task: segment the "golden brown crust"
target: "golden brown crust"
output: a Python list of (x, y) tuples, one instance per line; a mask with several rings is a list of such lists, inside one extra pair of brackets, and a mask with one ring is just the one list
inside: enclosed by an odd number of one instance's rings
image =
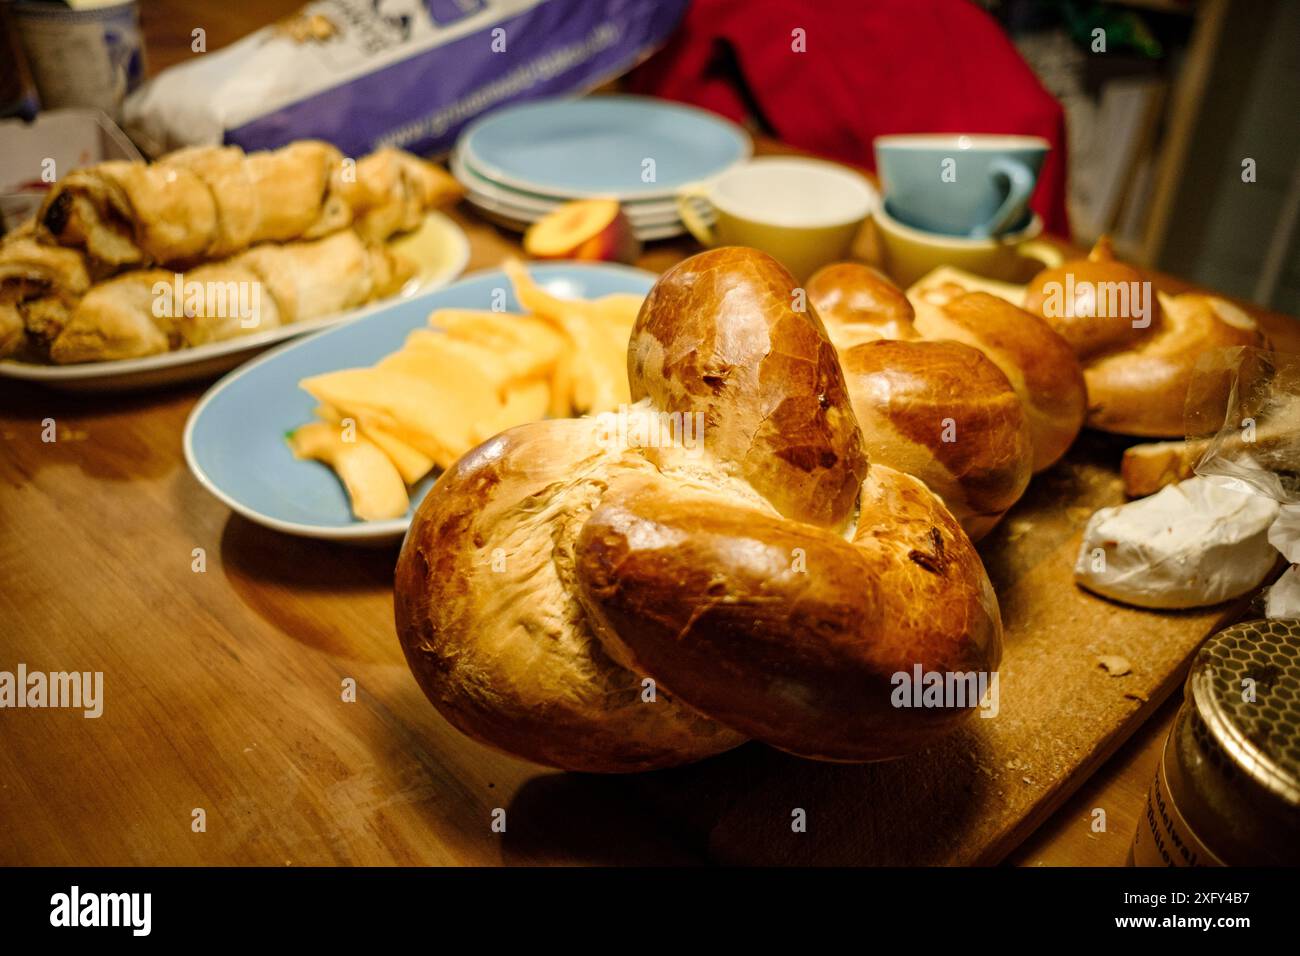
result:
[(1087, 411), (1088, 396), (1081, 367), (1070, 346), (1041, 319), (997, 297), (984, 292), (971, 292), (958, 295), (941, 304), (918, 304), (916, 327), (927, 339), (952, 339), (979, 349), (1002, 370), (1023, 401), (1032, 433), (1035, 473), (1051, 466), (1066, 452), (1081, 428)]
[[(1104, 288), (1106, 283), (1119, 283), (1127, 288), (1140, 287), (1145, 277), (1137, 270), (1118, 261), (1073, 260), (1039, 273), (1027, 286), (1024, 308), (1041, 317), (1067, 341), (1081, 359), (1115, 348), (1131, 347), (1145, 336), (1142, 318), (1135, 326), (1133, 314), (1106, 315), (1105, 296), (1086, 296), (1076, 300), (1064, 315), (1049, 306), (1055, 301), (1051, 289), (1062, 290), (1070, 283), (1077, 287), (1093, 289)], [(1159, 324), (1159, 304), (1152, 295), (1151, 326)], [(1137, 303), (1129, 303), (1129, 314), (1137, 308)]]
[(894, 339), (913, 339), (919, 337), (913, 326), (914, 309), (904, 293), (885, 275), (865, 264), (852, 262), (841, 262), (827, 265), (816, 272), (806, 283), (807, 297), (821, 319), (832, 332), (832, 338), (840, 345), (841, 340), (857, 342), (873, 336)]
[(48, 351), (49, 343), (61, 333), (77, 301), (90, 288), (91, 278), (83, 255), (76, 250), (40, 243), (34, 237), (34, 226), (30, 221), (0, 240), (0, 357), (30, 353), (39, 355)]
[(978, 350), (954, 341), (878, 341), (859, 344), (840, 353), (854, 410), (869, 445), (873, 461), (917, 477), (942, 499), (972, 539), (979, 540), (1022, 495), (1031, 477), (1032, 445), (1028, 421), (1021, 402), (1005, 375)]
[(1089, 426), (1100, 430), (1144, 437), (1164, 438), (1185, 435), (1184, 407), (1193, 372), (1200, 356), (1214, 350), (1239, 346), (1260, 346), (1265, 340), (1253, 318), (1220, 298), (1191, 293), (1164, 299), (1160, 322), (1138, 347), (1104, 353), (1087, 362), (1084, 370), (1090, 398)]
[(13, 301), (54, 294), (70, 297), (80, 296), (90, 287), (91, 278), (83, 256), (75, 250), (43, 244), (36, 240), (29, 229), (6, 237), (0, 245), (0, 300)]
[[(826, 266), (808, 281), (808, 297), (840, 352), (856, 414), (872, 458), (919, 477), (946, 502), (973, 539), (985, 535), (1025, 490), (1033, 466), (1045, 466), (1064, 450), (1059, 425), (1037, 402), (1053, 399), (1060, 375), (1049, 377), (1039, 371), (1042, 349), (1013, 353), (996, 333), (1010, 319), (979, 300), (959, 305), (950, 317), (940, 310), (966, 293), (963, 288), (935, 289), (920, 301), (919, 316), (911, 301), (886, 277), (865, 264), (846, 262)], [(1076, 360), (1062, 342), (1049, 343), (1048, 354), (1066, 362), (1067, 380), (1083, 391)], [(1076, 396), (1078, 420), (1083, 416), (1082, 394)], [(1013, 316), (1017, 327), (1035, 319)]]
[(953, 708), (903, 714), (891, 702), (895, 674), (922, 671), (991, 672), (998, 664), (998, 615), (975, 551), (946, 510), (918, 482), (882, 466), (873, 466), (870, 481), (882, 485), (878, 495), (869, 497), (853, 542), (814, 526), (785, 520), (713, 495), (685, 494), (663, 475), (631, 475), (612, 486), (581, 531), (577, 552), (581, 596), (603, 640), (620, 647), (617, 655), (653, 675), (672, 692), (723, 723), (781, 749), (816, 759), (855, 761), (883, 759), (907, 753), (966, 716), (967, 710)]
[[(868, 470), (840, 369), (816, 313), (791, 309), (792, 277), (772, 259), (755, 250), (725, 249), (697, 256), (661, 278), (640, 312), (629, 349), (629, 377), (642, 400), (630, 413), (702, 415), (704, 449), (612, 447), (607, 426), (596, 420), (551, 420), (507, 431), (463, 458), (433, 487), (417, 512), (398, 562), (395, 592), (396, 625), (416, 678), (439, 710), (467, 734), (528, 759), (572, 769), (631, 770), (683, 762), (732, 746), (747, 733), (795, 753), (830, 760), (876, 760), (916, 749), (971, 713), (975, 698), (936, 709), (895, 708), (890, 696), (899, 673), (956, 671), (988, 674), (999, 662), (1001, 631), (996, 600), (978, 556), (956, 520), (920, 481), (881, 465)], [(667, 696), (649, 710), (637, 693), (649, 678)]]
[(27, 332), (23, 316), (17, 304), (0, 300), (0, 358), (20, 353), (27, 346)]
[(1146, 443), (1131, 446), (1123, 452), (1121, 464), (1121, 473), (1125, 494), (1130, 497), (1143, 497), (1154, 493), (1167, 485), (1192, 477), (1196, 460), (1206, 443), (1200, 441), (1190, 448), (1186, 440)]
[[(144, 167), (125, 161), (109, 161), (95, 166), (71, 171), (57, 183), (43, 202), (37, 216), (37, 237), (42, 243), (57, 244), (82, 250), (106, 272), (144, 263), (146, 257), (134, 235), (133, 218), (135, 214), (130, 200), (121, 180), (129, 175), (133, 166)], [(192, 191), (182, 186), (175, 190), (178, 203), (192, 199)], [(199, 216), (198, 226), (202, 229), (204, 216)]]
[(1172, 437), (1184, 434), (1183, 408), (1192, 371), (1199, 357), (1210, 350), (1241, 345), (1259, 346), (1264, 338), (1253, 319), (1224, 300), (1193, 293), (1170, 297), (1154, 292), (1154, 285), (1142, 271), (1114, 259), (1108, 241), (1102, 239), (1087, 259), (1071, 260), (1040, 273), (1028, 285), (1024, 307), (1042, 318), (1068, 341), (1083, 363), (1089, 399), (1088, 426), (1101, 430), (1143, 437)]
[[(245, 154), (239, 147), (194, 147), (180, 150), (161, 159), (156, 165), (191, 171), (211, 194), (215, 207), (214, 229), (201, 253), (206, 258), (224, 258), (262, 242), (281, 242), (324, 235), (347, 226), (351, 217), (348, 207), (330, 195), (330, 178), (344, 157), (330, 144), (314, 141), (298, 141), (277, 150)], [(155, 257), (157, 261), (167, 262), (176, 260)]]
[[(252, 271), (279, 308), (282, 323), (305, 321), (337, 313), (364, 303), (377, 296), (374, 269), (376, 262), (363, 242), (349, 229), (318, 240), (257, 247), (229, 261)], [(391, 282), (386, 263), (380, 257), (380, 279), (385, 283)], [(195, 269), (190, 275), (197, 275), (201, 270)]]
[(452, 203), (464, 194), (463, 186), (441, 167), (394, 148), (382, 148), (356, 162), (356, 176), (345, 179), (340, 174), (334, 188), (350, 207), (356, 211), (355, 229), (365, 239), (372, 242), (382, 241), (397, 233), (416, 229), (427, 210)]
[[(132, 237), (139, 248), (138, 262), (168, 265), (201, 259), (217, 237), (217, 206), (210, 187), (194, 171), (164, 163), (150, 164), (125, 163), (110, 165), (103, 173), (123, 195), (129, 212)], [(95, 167), (73, 172), (93, 177)], [(50, 196), (57, 197), (60, 188), (56, 185)], [(99, 256), (88, 246), (90, 252)]]
[(416, 227), (427, 210), (454, 200), (462, 192), (454, 179), (435, 165), (396, 150), (384, 149), (353, 163), (328, 143), (301, 140), (277, 150), (246, 154), (237, 147), (193, 147), (174, 152), (154, 163), (114, 161), (74, 170), (58, 182), (43, 204), (37, 218), (42, 241), (80, 248), (107, 269), (154, 264), (181, 266), (227, 257), (260, 243), (319, 238), (354, 225), (365, 240), (375, 242)]
[(730, 246), (691, 257), (663, 274), (648, 295), (629, 343), (628, 371), (633, 402), (649, 397), (657, 409), (685, 414), (703, 413), (710, 454), (730, 465), (784, 515), (834, 528), (845, 526), (868, 462), (852, 412), (835, 350), (814, 311), (795, 311), (797, 282), (775, 259), (751, 249)]
[(588, 772), (630, 772), (689, 762), (737, 745), (743, 738), (656, 692), (653, 702), (645, 700), (644, 677), (613, 662), (592, 635), (574, 593), (575, 537), (613, 469), (637, 467), (636, 460), (624, 465), (598, 445), (594, 419), (543, 421), (511, 429), (465, 456), (440, 478), (423, 503), (403, 546), (396, 571), (395, 610), (397, 628), (408, 662), (421, 687), (447, 720), (475, 739), (541, 764)]
[[(318, 240), (259, 246), (245, 253), (178, 273), (165, 270), (135, 270), (97, 284), (66, 310), (65, 321), (49, 334), (49, 358), (57, 364), (136, 358), (243, 336), (339, 313), (396, 290), (410, 273), (410, 265), (382, 246), (367, 247), (353, 231), (345, 230)], [(30, 327), (33, 317), (30, 304), (25, 312)], [(178, 275), (182, 286), (179, 297), (175, 293)]]
[(82, 298), (63, 329), (50, 345), (50, 359), (57, 364), (64, 364), (134, 358), (167, 352), (171, 346), (170, 328), (156, 320), (153, 314), (155, 283), (171, 283), (173, 274), (162, 270), (139, 270), (96, 285)]

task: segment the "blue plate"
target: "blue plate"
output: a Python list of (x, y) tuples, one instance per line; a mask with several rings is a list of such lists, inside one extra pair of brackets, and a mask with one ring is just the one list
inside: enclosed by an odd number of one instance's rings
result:
[[(751, 142), (745, 132), (727, 120), (697, 108), (645, 97), (611, 95), (572, 99), (548, 99), (529, 102), (495, 111), (467, 127), (457, 146), (469, 167), (500, 185), (548, 197), (579, 198), (602, 196), (636, 200), (673, 197), (681, 187), (716, 175), (751, 155)], [(646, 159), (655, 160), (655, 182), (644, 182), (641, 176)]]
[[(344, 368), (370, 365), (401, 347), (409, 331), (426, 327), (430, 312), (444, 308), (489, 309), (496, 289), (505, 290), (507, 310), (520, 310), (506, 275), (493, 269), (414, 298), (368, 310), (353, 321), (276, 349), (222, 378), (201, 398), (188, 419), (183, 438), (186, 460), (197, 481), (234, 511), (257, 523), (289, 534), (374, 545), (400, 542), (416, 506), (435, 480), (432, 475), (411, 491), (412, 509), (404, 518), (366, 523), (352, 518), (346, 492), (330, 468), (317, 462), (296, 460), (286, 444), (286, 433), (313, 419), (317, 401), (297, 386), (302, 378)], [(529, 263), (529, 272), (551, 293), (568, 298), (593, 298), (623, 292), (646, 294), (657, 277), (652, 273), (620, 265), (571, 263), (540, 265)]]

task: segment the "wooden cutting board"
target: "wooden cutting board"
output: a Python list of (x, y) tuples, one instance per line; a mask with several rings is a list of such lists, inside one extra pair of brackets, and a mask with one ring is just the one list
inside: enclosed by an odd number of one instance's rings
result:
[[(1062, 463), (1035, 479), (1028, 494), (979, 548), (1000, 599), (1005, 629), (999, 709), (993, 718), (975, 718), (937, 746), (909, 758), (882, 764), (858, 766), (812, 763), (753, 744), (702, 764), (628, 781), (628, 786), (707, 840), (708, 855), (718, 862), (752, 864), (987, 864), (999, 861), (1047, 816), (1180, 685), (1189, 658), (1201, 641), (1239, 613), (1239, 606), (1170, 613), (1129, 608), (1077, 589), (1071, 575), (1084, 524), (1095, 509), (1125, 501), (1115, 466), (1126, 442), (1086, 431)], [(1131, 669), (1120, 677), (1099, 666), (1100, 657), (1124, 657)], [(804, 810), (806, 830), (797, 833), (792, 825), (795, 810)]]

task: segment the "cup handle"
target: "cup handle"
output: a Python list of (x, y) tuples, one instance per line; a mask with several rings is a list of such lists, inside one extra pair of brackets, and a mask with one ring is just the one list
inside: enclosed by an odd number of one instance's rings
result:
[(1035, 186), (1035, 176), (1028, 166), (1016, 160), (1005, 158), (998, 158), (989, 165), (993, 174), (1006, 176), (1009, 182), (1009, 191), (1007, 197), (991, 218), (973, 232), (975, 238), (986, 238), (999, 235), (1008, 230), (1023, 213)]
[(680, 219), (696, 240), (706, 247), (714, 247), (717, 243), (717, 238), (713, 230), (700, 214), (695, 204), (700, 203), (712, 207), (705, 187), (701, 184), (692, 184), (684, 187), (675, 197), (676, 208)]
[(1017, 254), (1021, 256), (1034, 259), (1042, 263), (1045, 268), (1057, 268), (1065, 259), (1065, 255), (1060, 248), (1050, 243), (1039, 240), (1030, 240), (1019, 245), (1016, 250)]

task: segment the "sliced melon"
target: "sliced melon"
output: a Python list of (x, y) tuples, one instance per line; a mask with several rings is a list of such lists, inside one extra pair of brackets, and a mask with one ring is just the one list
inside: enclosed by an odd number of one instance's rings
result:
[(299, 384), (315, 398), (360, 418), (374, 416), (378, 424), (431, 457), (444, 468), (443, 455), (450, 452), (453, 461), (474, 446), (474, 423), (492, 418), (501, 407), (495, 388), (470, 368), (447, 368), (439, 377), (430, 379), (389, 368), (350, 369), (319, 375), (304, 380)]
[(551, 368), (535, 354), (514, 346), (498, 348), (431, 330), (414, 330), (408, 337), (402, 350), (381, 361), (380, 367), (391, 367), (419, 374), (440, 375), (439, 363), (464, 364), (480, 370), (502, 397), (510, 386), (549, 374)]
[(332, 423), (317, 421), (302, 426), (289, 435), (288, 442), (296, 458), (321, 461), (331, 466), (342, 482), (349, 496), (353, 514), (360, 520), (381, 520), (402, 517), (409, 508), (409, 500), (404, 481), (395, 466), (377, 446), (358, 434), (353, 441), (345, 441), (341, 429)]
[(481, 347), (434, 334), (429, 339), (403, 348), (382, 359), (373, 367), (378, 370), (397, 372), (421, 379), (445, 384), (457, 393), (462, 391), (485, 390), (501, 397), (514, 377), (504, 362), (497, 361), (490, 351)]
[(545, 380), (535, 380), (514, 387), (508, 392), (505, 403), (495, 417), (478, 423), (475, 428), (475, 438), (481, 442), (511, 427), (545, 418), (551, 403), (551, 388)]
[(517, 349), (535, 357), (540, 367), (547, 367), (555, 363), (565, 352), (568, 344), (565, 336), (546, 321), (531, 316), (485, 311), (457, 310), (440, 310), (431, 315), (429, 321), (431, 326), (442, 329), (454, 338), (475, 342), (496, 352)]
[[(432, 470), (435, 464), (432, 458), (394, 434), (374, 419), (364, 417), (356, 421), (356, 426), (365, 437), (381, 449), (390, 459), (398, 470), (406, 484), (413, 486)], [(314, 411), (321, 420), (341, 426), (345, 417), (336, 409), (328, 405), (320, 405)]]
[(391, 460), (407, 485), (413, 485), (423, 479), (434, 468), (435, 463), (432, 458), (374, 422), (363, 419), (360, 424), (361, 434), (382, 450)]

